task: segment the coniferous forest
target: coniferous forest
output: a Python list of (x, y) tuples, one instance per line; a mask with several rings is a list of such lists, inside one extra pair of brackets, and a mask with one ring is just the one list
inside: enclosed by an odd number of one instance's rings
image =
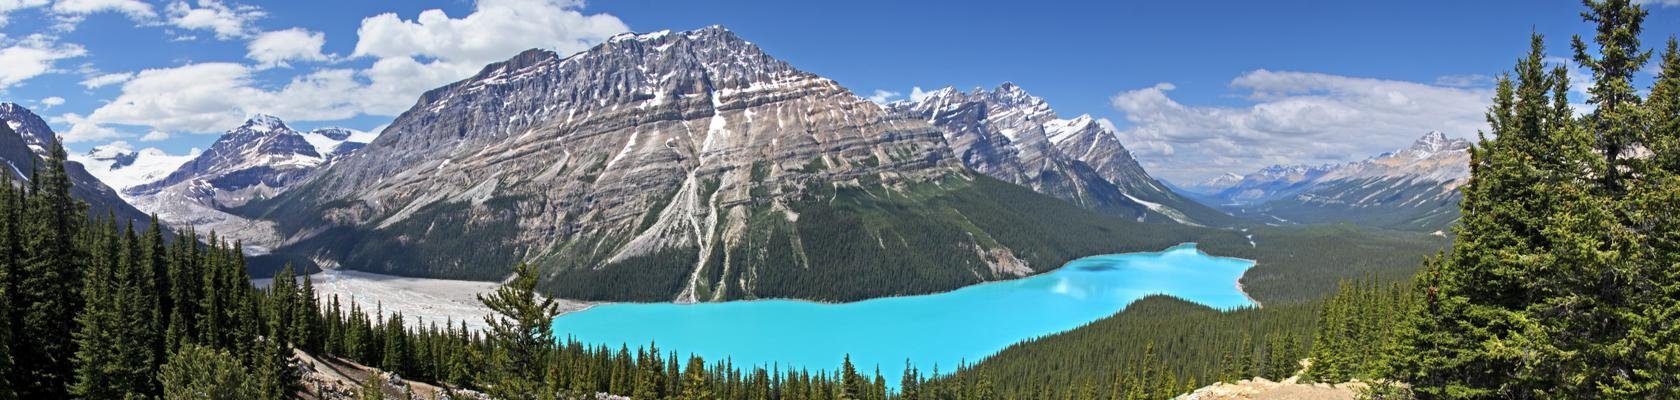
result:
[[(268, 288), (252, 286), (241, 245), (188, 231), (168, 232), (155, 220), (142, 225), (100, 214), (72, 196), (64, 148), (56, 142), (22, 182), (0, 176), (0, 399), (256, 399), (319, 398), (323, 389), (302, 379), (311, 359), (332, 359), (372, 366), (409, 380), (436, 383), (454, 395), (514, 399), (579, 399), (613, 395), (639, 399), (868, 400), (1167, 399), (1208, 384), (1260, 377), (1325, 383), (1366, 382), (1361, 396), (1378, 399), (1680, 398), (1680, 41), (1671, 38), (1658, 50), (1639, 42), (1646, 11), (1629, 0), (1588, 1), (1582, 16), (1596, 34), (1570, 40), (1574, 63), (1590, 74), (1589, 82), (1572, 82), (1566, 66), (1546, 64), (1546, 40), (1537, 34), (1511, 71), (1499, 77), (1485, 131), (1471, 150), (1471, 165), (1452, 248), (1426, 260), (1409, 281), (1385, 269), (1343, 281), (1325, 298), (1283, 291), (1287, 273), (1266, 275), (1266, 307), (1220, 311), (1168, 297), (1147, 297), (1121, 312), (1077, 329), (1024, 342), (973, 364), (887, 377), (841, 358), (830, 371), (778, 370), (683, 355), (681, 349), (597, 347), (560, 339), (549, 329), (558, 307), (539, 293), (539, 273), (529, 265), (514, 266), (514, 277), (479, 300), (496, 313), (482, 332), (461, 321), (418, 321), (383, 312), (382, 306), (324, 299), (290, 267), (279, 270)], [(372, 381), (358, 393), (365, 400), (384, 397), (384, 381)], [(1636, 74), (1655, 68), (1654, 83), (1641, 89)], [(1211, 247), (1240, 252), (1241, 244), (1214, 243)], [(1572, 99), (1575, 87), (1585, 87), (1586, 99)], [(1582, 114), (1575, 101), (1592, 106)]]

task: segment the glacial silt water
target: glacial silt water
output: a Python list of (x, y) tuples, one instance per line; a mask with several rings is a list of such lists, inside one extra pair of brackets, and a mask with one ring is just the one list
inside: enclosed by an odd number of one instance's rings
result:
[(1254, 305), (1236, 286), (1237, 280), (1254, 262), (1199, 253), (1194, 244), (1184, 244), (1159, 252), (1103, 255), (1077, 259), (1052, 272), (1016, 280), (979, 284), (939, 294), (885, 298), (837, 304), (789, 300), (767, 300), (693, 304), (607, 304), (558, 317), (553, 324), (557, 336), (617, 349), (623, 343), (633, 349), (653, 342), (663, 351), (698, 354), (710, 362), (729, 359), (738, 367), (757, 365), (786, 369), (834, 370), (848, 353), (861, 371), (871, 374), (876, 366), (895, 385), (907, 359), (926, 374), (937, 364), (944, 373), (963, 362), (973, 363), (1021, 340), (1069, 330), (1119, 311), (1132, 302), (1152, 294), (1169, 295), (1223, 310)]

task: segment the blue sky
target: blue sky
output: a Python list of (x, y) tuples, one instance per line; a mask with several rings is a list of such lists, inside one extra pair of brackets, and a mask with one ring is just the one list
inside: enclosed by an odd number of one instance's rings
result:
[[(299, 128), (338, 125), (367, 130), (380, 127), (411, 104), (421, 91), (458, 79), (531, 46), (575, 53), (620, 31), (686, 30), (719, 23), (798, 67), (832, 78), (862, 95), (904, 100), (920, 89), (990, 87), (1011, 80), (1050, 102), (1065, 118), (1088, 113), (1111, 121), (1122, 139), (1155, 175), (1182, 181), (1280, 163), (1317, 163), (1354, 160), (1402, 146), (1431, 128), (1464, 138), (1478, 129), (1491, 80), (1524, 53), (1530, 30), (1549, 36), (1550, 54), (1566, 60), (1568, 35), (1589, 33), (1576, 2), (1488, 1), (1329, 2), (1317, 1), (1238, 2), (750, 1), (598, 1), (587, 3), (562, 0), (348, 1), (0, 0), (0, 100), (22, 103), (48, 118), (74, 151), (119, 141), (134, 148), (156, 147), (175, 154), (206, 145), (252, 112), (274, 113)], [(1680, 0), (1653, 3), (1644, 39), (1653, 46), (1680, 30)]]

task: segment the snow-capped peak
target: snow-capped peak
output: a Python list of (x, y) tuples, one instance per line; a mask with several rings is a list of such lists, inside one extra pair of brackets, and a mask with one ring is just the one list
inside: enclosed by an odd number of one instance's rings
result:
[(312, 130), (302, 135), (305, 140), (315, 149), (317, 153), (327, 158), (329, 162), (333, 159), (340, 157), (363, 147), (377, 137), (377, 133), (367, 132), (341, 127), (325, 127)]
[(120, 196), (128, 198), (124, 190), (133, 187), (162, 179), (188, 161), (196, 157), (201, 153), (200, 149), (194, 148), (186, 155), (173, 155), (156, 148), (132, 149), (131, 145), (124, 141), (116, 141), (105, 145), (97, 146), (82, 154), (73, 154), (69, 156), (71, 160), (83, 164), (88, 172), (112, 188), (117, 189)]
[(1045, 124), (1045, 130), (1051, 143), (1058, 145), (1070, 139), (1077, 137), (1081, 133), (1091, 131), (1095, 125), (1098, 132), (1103, 130), (1095, 118), (1086, 113), (1069, 120), (1065, 120), (1057, 119)]
[(6, 102), (0, 104), (0, 119), (5, 120), (9, 127), (20, 135), (28, 146), (38, 155), (45, 153), (45, 148), (49, 146), (55, 134), (42, 118), (28, 109), (15, 103)]
[(289, 131), (290, 130), (280, 118), (271, 115), (258, 113), (250, 117), (240, 128), (257, 132)]
[(1396, 154), (1408, 155), (1418, 159), (1429, 158), (1446, 151), (1461, 151), (1469, 148), (1470, 144), (1468, 140), (1448, 138), (1444, 133), (1437, 131), (1430, 131), (1420, 138), (1407, 148), (1396, 152)]

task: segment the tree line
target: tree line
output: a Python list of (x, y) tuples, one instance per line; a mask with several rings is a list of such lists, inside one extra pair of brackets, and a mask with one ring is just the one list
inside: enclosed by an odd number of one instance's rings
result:
[[(1454, 249), (1428, 261), (1405, 293), (1376, 293), (1368, 287), (1345, 292), (1330, 301), (1311, 373), (1329, 380), (1357, 377), (1398, 383), (1374, 395), (1434, 399), (1617, 398), (1680, 398), (1680, 293), (1680, 43), (1671, 37), (1657, 62), (1657, 75), (1645, 95), (1636, 88), (1635, 73), (1644, 69), (1655, 53), (1639, 44), (1647, 11), (1628, 0), (1587, 1), (1582, 17), (1596, 28), (1591, 40), (1572, 38), (1573, 61), (1591, 74), (1586, 101), (1593, 109), (1580, 116), (1570, 102), (1571, 79), (1566, 66), (1545, 64), (1545, 39), (1534, 34), (1528, 54), (1498, 81), (1488, 119), (1490, 129), (1471, 150), (1472, 162)], [(1348, 350), (1351, 341), (1385, 344), (1377, 354)]]
[[(858, 370), (847, 357), (835, 371), (777, 370), (663, 352), (652, 344), (637, 349), (596, 347), (554, 337), (550, 323), (558, 313), (553, 301), (537, 294), (537, 273), (531, 265), (518, 265), (514, 279), (480, 300), (497, 313), (486, 332), (472, 331), (464, 321), (412, 322), (404, 316), (330, 298), (323, 304), (310, 279), (300, 279), (289, 266), (280, 270), (266, 289), (252, 285), (241, 244), (220, 240), (212, 233), (201, 243), (190, 229), (166, 235), (155, 219), (145, 230), (111, 217), (89, 219), (87, 205), (70, 196), (63, 145), (56, 143), (22, 183), (0, 175), (0, 316), (7, 320), (0, 332), (0, 399), (282, 399), (321, 394), (301, 379), (306, 369), (297, 352), (376, 366), (391, 373), (440, 384), (449, 390), (474, 391), (505, 399), (584, 399), (607, 393), (640, 399), (877, 400), (916, 399), (998, 399), (990, 381), (943, 382), (913, 369), (897, 379), (901, 389), (890, 389), (885, 377)], [(383, 379), (369, 379), (361, 394), (365, 398), (382, 398)]]

